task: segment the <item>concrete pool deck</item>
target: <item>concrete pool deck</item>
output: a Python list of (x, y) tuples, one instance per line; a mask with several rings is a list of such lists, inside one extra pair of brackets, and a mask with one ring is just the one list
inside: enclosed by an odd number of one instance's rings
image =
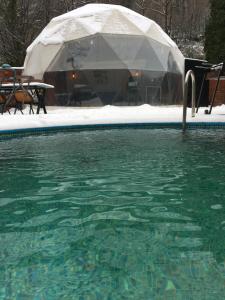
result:
[[(60, 107), (47, 107), (48, 114), (33, 115), (29, 115), (26, 109), (23, 116), (18, 110), (17, 115), (5, 113), (4, 115), (0, 115), (0, 135), (12, 132), (30, 131), (34, 130), (39, 131), (49, 130), (54, 128), (60, 130), (60, 128), (88, 128), (97, 126), (102, 127), (108, 126), (141, 125), (151, 126), (153, 124), (161, 126), (170, 127), (173, 125), (179, 128), (182, 123), (182, 114), (183, 110), (182, 106), (162, 106), (158, 107), (147, 105), (124, 107), (108, 106), (97, 108), (82, 108)], [(195, 118), (191, 118), (191, 109), (188, 109), (187, 116), (187, 122), (190, 127), (192, 125), (213, 126), (217, 125), (225, 128), (225, 105), (214, 107), (211, 115), (204, 114), (205, 108), (201, 108)]]

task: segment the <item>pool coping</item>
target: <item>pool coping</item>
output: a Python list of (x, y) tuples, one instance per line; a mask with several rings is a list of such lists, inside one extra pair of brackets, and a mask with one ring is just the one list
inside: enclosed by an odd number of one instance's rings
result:
[[(53, 126), (39, 127), (23, 128), (4, 130), (0, 130), (0, 139), (17, 137), (21, 136), (34, 135), (49, 133), (59, 132), (74, 131), (85, 131), (97, 130), (120, 129), (169, 129), (182, 129), (182, 122), (144, 122), (142, 123), (115, 123), (101, 124), (69, 125)], [(187, 122), (187, 129), (225, 129), (225, 122)]]

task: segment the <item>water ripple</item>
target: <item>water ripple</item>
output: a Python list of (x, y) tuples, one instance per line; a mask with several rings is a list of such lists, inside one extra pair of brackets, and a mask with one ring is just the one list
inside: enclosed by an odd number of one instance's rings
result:
[(223, 299), (225, 278), (224, 233), (225, 228), (224, 211), (224, 199), (225, 175), (222, 166), (225, 162), (224, 150), (225, 142), (224, 132), (190, 132), (185, 137), (175, 130), (116, 130), (96, 132), (78, 132), (45, 136), (40, 136), (0, 142), (0, 208), (0, 299), (46, 299), (50, 300), (67, 299), (87, 300), (110, 299)]

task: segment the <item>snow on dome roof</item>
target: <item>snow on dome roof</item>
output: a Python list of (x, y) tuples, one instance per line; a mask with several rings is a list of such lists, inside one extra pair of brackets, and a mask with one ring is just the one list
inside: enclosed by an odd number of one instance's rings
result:
[(81, 17), (79, 18), (91, 16), (98, 14), (102, 14), (104, 12), (116, 10), (121, 12), (125, 14), (131, 14), (131, 15), (145, 18), (146, 20), (150, 20), (133, 11), (125, 7), (120, 5), (104, 4), (87, 4), (79, 8), (73, 10), (69, 12), (54, 18), (51, 20), (62, 20), (77, 17)]
[(163, 30), (153, 21), (129, 9), (119, 5), (101, 4), (89, 4), (54, 18), (50, 22), (36, 39), (29, 47), (28, 52), (35, 45), (38, 43), (42, 43), (43, 45), (52, 44), (58, 44), (64, 42), (81, 38), (98, 33), (100, 33), (134, 35), (145, 35), (162, 43), (167, 45), (176, 46), (175, 44)]

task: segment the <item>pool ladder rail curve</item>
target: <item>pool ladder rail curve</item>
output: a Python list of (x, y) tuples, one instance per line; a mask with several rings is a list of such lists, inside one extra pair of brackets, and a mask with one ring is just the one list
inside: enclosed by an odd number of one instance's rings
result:
[(196, 84), (195, 75), (193, 71), (191, 70), (189, 70), (186, 75), (185, 77), (184, 86), (184, 98), (183, 111), (183, 115), (182, 128), (183, 132), (185, 132), (187, 128), (187, 113), (188, 95), (188, 89), (190, 80), (191, 78), (192, 86), (192, 102), (191, 100), (192, 106), (192, 111), (191, 113), (192, 117), (195, 117), (196, 98)]
[(210, 108), (205, 110), (205, 114), (211, 114), (214, 104), (220, 81), (223, 75), (224, 77), (225, 75), (225, 62), (215, 65), (210, 64), (208, 63), (204, 64), (204, 66), (197, 66), (196, 68), (202, 69), (204, 72), (200, 92), (198, 98), (197, 105), (197, 109), (196, 106), (196, 85), (195, 74), (193, 70), (189, 70), (186, 75), (185, 77), (184, 88), (184, 94), (183, 115), (183, 119), (182, 126), (183, 132), (185, 132), (187, 128), (187, 121), (186, 123), (187, 115), (188, 93), (188, 89), (190, 80), (191, 78), (192, 84), (192, 117), (195, 117), (195, 107), (196, 109), (196, 114), (197, 114), (200, 106), (200, 102), (203, 90), (204, 84), (207, 79), (208, 74), (212, 72), (217, 72), (218, 74), (216, 80), (216, 85), (209, 104)]

